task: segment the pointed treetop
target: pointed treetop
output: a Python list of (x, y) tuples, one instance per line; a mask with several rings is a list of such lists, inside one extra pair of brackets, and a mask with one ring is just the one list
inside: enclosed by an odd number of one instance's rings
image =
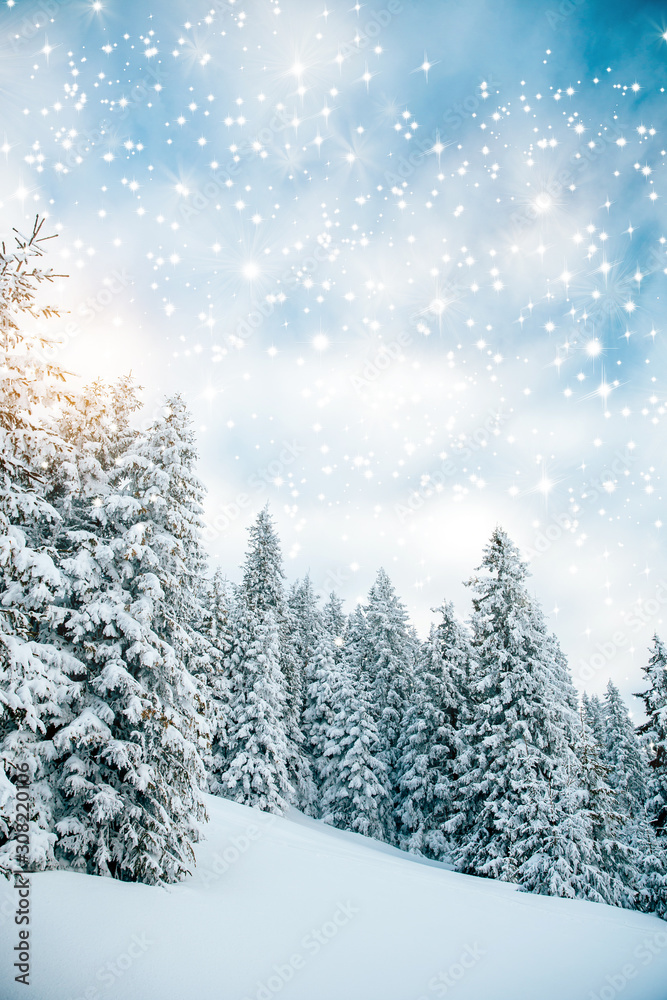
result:
[(295, 609), (311, 612), (317, 608), (318, 602), (318, 598), (309, 573), (308, 571), (303, 579), (297, 579), (290, 589), (289, 596), (289, 601)]
[(465, 626), (458, 618), (456, 614), (453, 602), (444, 600), (440, 606), (431, 609), (432, 613), (440, 615), (441, 619), (434, 627), (443, 639), (458, 640), (461, 636), (465, 635)]
[(345, 628), (345, 615), (343, 611), (343, 603), (340, 597), (333, 590), (322, 610), (322, 619), (325, 627), (334, 639), (334, 643), (338, 646), (342, 645), (342, 639)]
[(657, 633), (653, 634), (652, 641), (651, 657), (649, 662), (651, 666), (656, 666), (661, 667), (667, 672), (667, 648), (664, 643)]
[(521, 557), (520, 552), (509, 536), (500, 526), (496, 526), (484, 550), (484, 555), (480, 569), (487, 569), (496, 576), (498, 580), (508, 579), (518, 583), (523, 582), (529, 574), (527, 565)]
[(403, 602), (398, 596), (394, 586), (389, 576), (384, 569), (380, 567), (374, 582), (369, 591), (367, 603), (362, 610), (367, 619), (378, 612), (382, 613), (383, 609), (389, 612), (395, 623), (406, 629), (408, 620), (407, 611)]
[(253, 525), (248, 529), (249, 537), (249, 546), (243, 566), (243, 574), (242, 589), (250, 606), (262, 610), (272, 609), (276, 611), (282, 611), (284, 603), (284, 592), (283, 581), (285, 574), (283, 569), (280, 542), (267, 504), (259, 513)]
[(390, 578), (384, 568), (380, 567), (377, 573), (376, 578), (369, 592), (369, 598), (375, 597), (382, 598), (390, 598), (395, 596), (395, 590)]
[(644, 707), (649, 720), (639, 728), (639, 732), (645, 734), (652, 730), (659, 715), (664, 709), (667, 692), (667, 649), (663, 641), (658, 635), (654, 633), (648, 664), (642, 668), (649, 686), (647, 690), (636, 695), (644, 701)]

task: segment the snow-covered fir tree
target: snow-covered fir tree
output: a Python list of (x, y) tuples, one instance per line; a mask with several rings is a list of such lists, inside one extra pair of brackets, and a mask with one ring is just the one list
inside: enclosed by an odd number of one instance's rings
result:
[[(604, 862), (597, 843), (590, 808), (590, 789), (584, 786), (581, 761), (572, 751), (553, 770), (549, 781), (545, 782), (536, 769), (526, 772), (522, 814), (512, 854), (516, 865), (516, 879), (524, 891), (570, 898), (583, 898), (598, 902), (615, 902), (614, 889), (619, 888), (626, 899), (626, 887), (621, 883), (615, 884), (604, 869)], [(586, 741), (578, 738), (577, 747), (587, 761), (593, 761), (600, 748), (590, 736), (590, 755), (586, 757)]]
[(87, 663), (87, 678), (72, 721), (54, 739), (59, 758), (59, 788), (65, 800), (57, 825), (60, 852), (75, 866), (94, 873), (149, 882), (174, 881), (186, 873), (193, 860), (192, 844), (198, 837), (198, 821), (206, 816), (199, 790), (204, 782), (203, 754), (206, 737), (201, 690), (188, 668), (204, 641), (193, 626), (200, 609), (197, 602), (204, 562), (198, 539), (201, 489), (194, 475), (195, 452), (187, 413), (180, 399), (170, 400), (164, 412), (119, 460), (105, 495), (96, 498), (91, 507), (94, 530), (71, 529), (72, 553), (62, 561), (68, 580), (70, 612), (64, 625), (74, 651)]
[(116, 463), (129, 448), (138, 433), (131, 425), (132, 416), (140, 407), (138, 388), (130, 375), (108, 384), (99, 379), (86, 386), (77, 394), (76, 405), (64, 409), (60, 421), (61, 430), (71, 449), (71, 460), (62, 466), (52, 485), (51, 499), (70, 528), (89, 527), (90, 502), (107, 492), (110, 479), (117, 473)]
[(280, 661), (285, 680), (285, 697), (288, 725), (298, 744), (302, 741), (299, 726), (302, 705), (304, 680), (301, 667), (290, 632), (292, 620), (288, 610), (284, 587), (284, 573), (280, 543), (267, 503), (249, 529), (249, 543), (243, 568), (242, 588), (247, 604), (261, 614), (272, 610), (280, 631)]
[(582, 697), (582, 708), (585, 721), (589, 728), (593, 737), (602, 749), (606, 746), (607, 739), (606, 732), (606, 719), (605, 708), (602, 701), (597, 694), (590, 696), (585, 692)]
[(312, 680), (313, 656), (322, 634), (324, 626), (316, 595), (309, 574), (304, 579), (296, 582), (290, 590), (287, 598), (285, 611), (287, 627), (290, 637), (293, 654), (297, 659), (301, 690), (300, 706), (301, 714), (299, 722), (304, 746), (307, 752), (310, 744), (306, 716), (308, 701), (308, 689)]
[(637, 855), (623, 840), (622, 818), (617, 810), (613, 791), (606, 782), (608, 769), (603, 760), (604, 748), (596, 739), (582, 709), (573, 747), (564, 747), (563, 756), (552, 765), (548, 779), (535, 766), (526, 771), (515, 840), (511, 849), (511, 859), (515, 867), (515, 879), (525, 891), (594, 901), (629, 907), (636, 902)]
[(647, 690), (639, 695), (643, 700), (647, 719), (638, 729), (649, 766), (647, 783), (646, 814), (647, 825), (633, 828), (637, 849), (643, 861), (641, 866), (639, 886), (639, 901), (641, 908), (667, 919), (667, 650), (659, 637), (654, 635), (648, 664), (643, 668), (648, 686)]
[[(55, 507), (48, 500), (54, 480), (64, 478), (62, 467), (73, 464), (72, 450), (60, 434), (59, 417), (75, 402), (65, 374), (49, 357), (52, 347), (45, 337), (28, 332), (32, 324), (59, 314), (52, 308), (38, 304), (39, 286), (53, 280), (52, 271), (43, 267), (40, 259), (44, 252), (43, 221), (38, 220), (28, 238), (17, 233), (13, 250), (0, 245), (0, 392), (0, 873), (18, 867), (40, 869), (54, 862), (56, 797), (52, 766), (54, 734), (71, 719), (71, 705), (78, 692), (83, 665), (61, 648), (56, 634), (61, 615), (58, 606), (64, 586), (54, 542), (62, 523)], [(29, 780), (31, 804), (29, 853), (17, 852), (15, 821), (17, 779), (22, 774)]]
[(302, 580), (298, 580), (290, 589), (287, 599), (287, 609), (291, 615), (292, 639), (294, 650), (300, 662), (301, 670), (304, 682), (307, 677), (309, 664), (323, 628), (322, 614), (318, 605), (318, 600), (309, 574)]
[(345, 626), (343, 653), (356, 683), (366, 686), (366, 661), (370, 651), (368, 641), (368, 631), (364, 608), (358, 603), (348, 617)]
[(594, 850), (592, 856), (588, 860), (587, 883), (579, 894), (596, 901), (632, 908), (636, 898), (635, 886), (638, 880), (638, 873), (634, 865), (636, 860), (633, 849), (623, 840), (623, 816), (620, 811), (617, 797), (609, 782), (610, 769), (605, 759), (605, 748), (598, 743), (582, 712), (576, 749), (579, 766), (578, 782), (584, 790), (583, 808)]
[(186, 661), (201, 652), (201, 637), (197, 628), (203, 613), (202, 600), (207, 569), (202, 540), (204, 488), (196, 476), (197, 452), (191, 417), (181, 395), (167, 399), (161, 415), (138, 438), (134, 445), (120, 462), (122, 472), (129, 478), (135, 498), (140, 500), (146, 513), (147, 541), (158, 560), (155, 570), (165, 595), (158, 608), (161, 619), (155, 623), (162, 638), (179, 650)]
[(355, 683), (356, 673), (345, 658), (337, 664), (329, 647), (327, 659), (321, 661), (328, 680), (326, 693), (321, 699), (319, 709), (322, 726), (318, 733), (316, 751), (319, 755), (316, 761), (319, 789), (319, 809), (321, 818), (329, 824), (381, 840), (387, 839), (387, 831), (393, 828), (392, 808), (393, 800), (391, 779), (387, 766), (379, 757), (379, 733), (364, 689)]
[[(415, 643), (404, 604), (400, 601), (386, 572), (382, 568), (378, 573), (363, 610), (364, 629), (358, 649), (354, 651), (360, 673), (377, 726), (380, 740), (379, 754), (391, 773), (396, 763), (402, 722), (412, 690)], [(356, 640), (352, 628), (350, 634), (350, 648), (354, 646)]]
[(633, 821), (645, 820), (649, 778), (648, 763), (644, 749), (640, 744), (626, 706), (617, 687), (609, 680), (604, 700), (605, 728), (604, 734), (605, 762), (609, 769), (608, 781), (615, 793), (617, 806), (622, 815)]
[(546, 851), (548, 837), (527, 839), (527, 829), (549, 829), (559, 824), (564, 805), (556, 789), (565, 782), (576, 722), (572, 707), (571, 683), (565, 673), (558, 647), (547, 631), (541, 611), (526, 589), (527, 568), (507, 534), (497, 527), (484, 551), (483, 574), (469, 581), (473, 592), (472, 633), (476, 668), (470, 683), (473, 716), (461, 731), (464, 747), (458, 764), (457, 813), (448, 826), (456, 841), (455, 857), (460, 870), (516, 882), (534, 857)]
[(432, 626), (427, 640), (420, 649), (415, 670), (416, 680), (410, 704), (404, 716), (396, 772), (398, 795), (396, 811), (400, 846), (404, 849), (441, 861), (448, 855), (450, 847), (445, 828), (455, 807), (455, 785), (457, 760), (461, 753), (460, 732), (466, 706), (466, 696), (471, 654), (469, 637), (457, 620), (451, 603), (444, 603), (438, 610), (440, 621)]
[(206, 703), (206, 717), (208, 722), (211, 742), (206, 757), (207, 783), (210, 792), (218, 793), (217, 776), (225, 770), (227, 761), (227, 721), (229, 717), (231, 688), (230, 679), (230, 655), (233, 643), (233, 623), (235, 590), (231, 583), (225, 579), (220, 569), (216, 569), (202, 599), (204, 607), (201, 631), (207, 642), (204, 653), (195, 664), (195, 675), (203, 680)]
[(313, 760), (313, 768), (316, 785), (320, 784), (320, 770), (324, 760), (324, 750), (330, 739), (331, 728), (340, 709), (339, 699), (342, 680), (340, 661), (336, 659), (335, 647), (332, 639), (328, 632), (322, 630), (312, 655), (305, 701), (304, 722), (304, 731), (307, 735), (307, 749)]
[(286, 751), (286, 763), (293, 795), (291, 802), (308, 812), (314, 809), (315, 791), (309, 761), (304, 752), (304, 737), (300, 727), (304, 692), (304, 681), (301, 664), (292, 639), (293, 620), (284, 591), (284, 573), (279, 539), (267, 505), (259, 514), (249, 531), (249, 544), (243, 568), (243, 577), (240, 589), (247, 607), (255, 612), (255, 616), (265, 627), (265, 634), (273, 639), (274, 629), (277, 634), (278, 660), (283, 680), (283, 690), (280, 700)]
[(334, 646), (334, 650), (337, 662), (342, 658), (346, 635), (346, 617), (343, 610), (343, 602), (336, 593), (332, 591), (322, 610), (322, 623), (324, 628), (332, 639)]
[(656, 633), (653, 638), (648, 664), (643, 667), (647, 689), (639, 695), (643, 700), (646, 717), (646, 722), (641, 725), (638, 730), (643, 739), (648, 750), (650, 771), (648, 812), (657, 834), (662, 838), (667, 838), (667, 649)]
[(219, 795), (265, 811), (281, 814), (298, 798), (288, 770), (295, 751), (286, 729), (286, 698), (284, 678), (280, 662), (281, 631), (273, 608), (261, 610), (249, 603), (242, 590), (234, 602), (230, 623), (230, 648), (228, 652), (228, 703), (225, 722), (225, 744), (215, 762), (215, 769), (211, 786)]

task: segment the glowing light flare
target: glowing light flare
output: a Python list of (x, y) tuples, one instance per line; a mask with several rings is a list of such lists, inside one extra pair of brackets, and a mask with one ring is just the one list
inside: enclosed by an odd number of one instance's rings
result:
[(436, 297), (429, 303), (428, 311), (437, 316), (442, 316), (448, 306), (447, 300), (441, 297)]
[(254, 281), (260, 276), (260, 267), (253, 261), (248, 261), (243, 265), (241, 270), (244, 277), (249, 281)]
[(330, 341), (328, 336), (322, 333), (319, 333), (313, 337), (312, 342), (312, 347), (319, 352), (323, 352), (328, 349), (330, 345)]
[(608, 383), (604, 377), (594, 393), (599, 396), (606, 401), (608, 397), (613, 390), (616, 386), (616, 383), (612, 384)]
[(548, 212), (553, 208), (554, 204), (553, 198), (546, 192), (541, 192), (535, 199), (533, 203), (536, 211), (540, 214), (544, 214)]
[(554, 487), (556, 485), (554, 480), (553, 480), (544, 473), (534, 489), (546, 497), (547, 497)]

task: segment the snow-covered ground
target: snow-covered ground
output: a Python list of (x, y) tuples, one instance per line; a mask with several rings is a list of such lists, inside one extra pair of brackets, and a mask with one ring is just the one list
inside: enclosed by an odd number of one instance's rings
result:
[(179, 886), (163, 889), (62, 872), (32, 875), (31, 988), (14, 983), (11, 952), (19, 937), (12, 918), (17, 896), (7, 884), (0, 887), (0, 997), (4, 1000), (225, 1000), (422, 1000), (444, 996), (462, 1000), (631, 1000), (667, 999), (667, 923), (648, 916), (589, 903), (522, 894), (501, 883), (460, 875), (358, 836), (337, 831), (296, 814), (280, 819), (214, 797), (206, 798), (210, 816), (193, 876)]

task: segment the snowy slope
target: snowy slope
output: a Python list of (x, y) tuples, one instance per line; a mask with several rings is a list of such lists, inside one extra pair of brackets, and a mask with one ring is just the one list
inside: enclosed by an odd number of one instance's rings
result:
[(180, 886), (161, 889), (59, 871), (33, 875), (32, 985), (29, 991), (13, 982), (11, 950), (18, 937), (13, 923), (14, 891), (0, 887), (0, 997), (36, 1000), (254, 1000), (418, 1000), (450, 995), (458, 1000), (606, 1000), (667, 1000), (667, 924), (651, 917), (594, 904), (526, 895), (504, 884), (460, 875), (357, 836), (342, 833), (298, 815), (281, 820), (213, 797), (207, 799), (210, 818), (194, 875)]

